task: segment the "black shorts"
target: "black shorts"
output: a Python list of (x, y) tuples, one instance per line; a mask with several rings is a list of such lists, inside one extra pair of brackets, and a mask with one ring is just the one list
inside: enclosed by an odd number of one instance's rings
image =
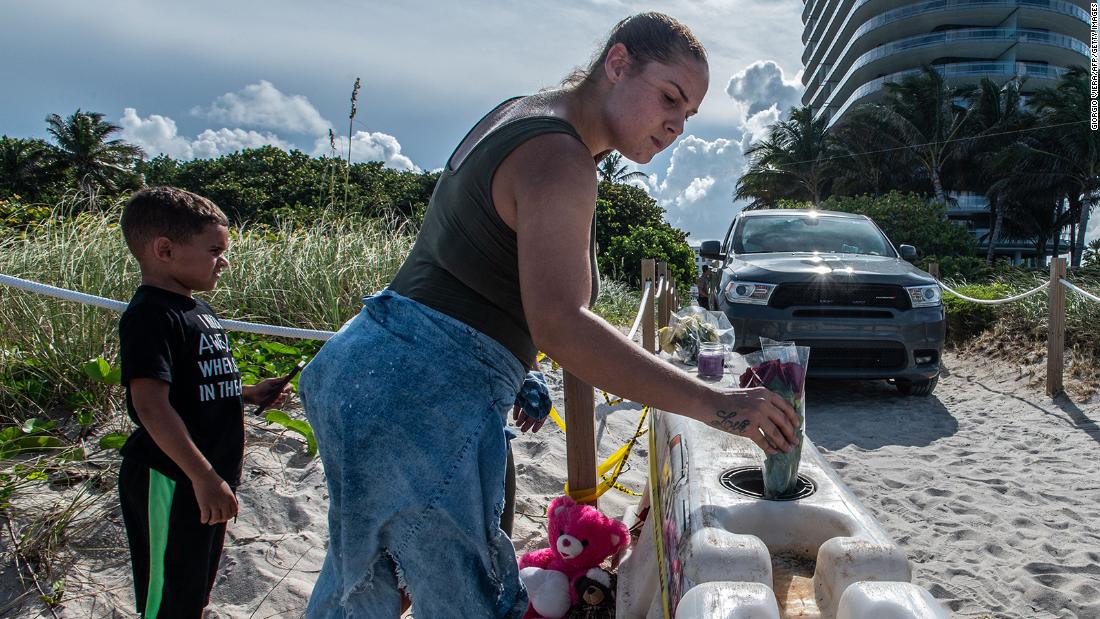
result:
[(175, 481), (131, 458), (123, 458), (119, 476), (120, 502), (131, 554), (137, 611), (145, 619), (200, 619), (215, 579), (223, 545), (226, 525), (208, 525), (201, 523), (199, 509), (191, 485)]

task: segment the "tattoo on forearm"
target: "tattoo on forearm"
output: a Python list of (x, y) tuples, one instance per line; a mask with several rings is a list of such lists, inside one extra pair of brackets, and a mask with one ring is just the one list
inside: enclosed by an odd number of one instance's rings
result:
[(720, 430), (731, 433), (742, 435), (746, 431), (750, 424), (749, 420), (736, 420), (737, 412), (733, 411), (726, 411), (719, 409), (716, 414), (718, 418), (707, 423)]

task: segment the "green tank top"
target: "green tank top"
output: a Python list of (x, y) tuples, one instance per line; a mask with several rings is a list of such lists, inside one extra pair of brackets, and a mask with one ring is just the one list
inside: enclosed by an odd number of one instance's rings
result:
[[(531, 367), (537, 353), (525, 316), (520, 292), (516, 233), (499, 217), (492, 200), (491, 183), (497, 167), (516, 147), (537, 136), (554, 133), (566, 133), (581, 140), (574, 127), (563, 119), (547, 116), (531, 116), (508, 121), (485, 134), (454, 170), (449, 160), (438, 181), (428, 206), (423, 224), (414, 246), (388, 288), (461, 321), (498, 341), (517, 357), (525, 367)], [(595, 302), (600, 289), (595, 252), (595, 219), (590, 234), (591, 304)]]

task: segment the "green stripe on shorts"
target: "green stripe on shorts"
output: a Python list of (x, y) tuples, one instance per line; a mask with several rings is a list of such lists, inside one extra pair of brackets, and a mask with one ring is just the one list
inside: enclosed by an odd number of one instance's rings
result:
[(149, 555), (149, 577), (146, 604), (142, 617), (146, 619), (155, 619), (159, 611), (163, 592), (165, 573), (164, 563), (166, 551), (170, 514), (176, 482), (149, 468), (148, 514)]

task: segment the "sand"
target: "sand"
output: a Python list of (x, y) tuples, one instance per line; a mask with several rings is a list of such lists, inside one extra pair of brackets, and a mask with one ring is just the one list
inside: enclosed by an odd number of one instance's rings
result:
[[(946, 355), (947, 372), (930, 398), (901, 398), (884, 382), (809, 382), (807, 396), (808, 432), (827, 460), (910, 557), (914, 582), (928, 589), (959, 617), (1035, 618), (1100, 616), (1100, 402), (1046, 398), (1031, 369), (981, 358)], [(326, 535), (326, 489), (320, 461), (305, 456), (299, 438), (257, 425), (250, 428), (244, 480), (240, 490), (241, 516), (229, 526), (225, 555), (208, 616), (241, 619), (300, 616), (323, 560)], [(116, 502), (108, 489), (93, 525), (68, 539), (56, 559), (66, 585), (61, 605), (50, 611), (35, 595), (25, 595), (9, 553), (0, 569), (0, 617), (132, 617), (132, 596), (126, 550)], [(515, 542), (519, 554), (545, 544), (545, 508), (561, 492), (565, 477), (565, 440), (559, 429), (549, 424), (538, 433), (521, 436), (514, 444), (518, 479)], [(604, 457), (632, 436), (641, 407), (628, 402), (617, 407), (597, 406), (598, 415), (613, 410), (600, 451)], [(635, 451), (621, 482), (637, 491), (643, 489), (647, 454), (644, 442)], [(613, 490), (600, 501), (601, 508), (617, 518), (636, 498)], [(68, 499), (76, 490), (43, 490), (37, 498), (44, 503)], [(550, 375), (559, 408), (562, 404), (559, 373)], [(3, 549), (11, 547), (5, 530)]]

